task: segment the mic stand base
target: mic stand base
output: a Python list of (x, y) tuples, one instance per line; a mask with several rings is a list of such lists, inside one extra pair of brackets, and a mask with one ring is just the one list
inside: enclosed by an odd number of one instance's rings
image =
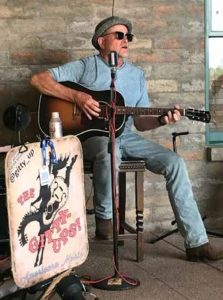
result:
[(133, 279), (128, 277), (123, 276), (121, 277), (118, 275), (113, 275), (112, 277), (103, 279), (98, 282), (92, 284), (92, 287), (104, 290), (117, 291), (126, 290), (138, 287), (140, 284), (140, 283), (137, 279)]

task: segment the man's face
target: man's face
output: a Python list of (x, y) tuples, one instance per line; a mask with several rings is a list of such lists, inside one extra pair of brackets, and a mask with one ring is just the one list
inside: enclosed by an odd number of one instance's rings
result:
[[(105, 32), (102, 37), (99, 37), (98, 42), (100, 46), (102, 56), (105, 57), (112, 51), (116, 51), (118, 54), (119, 58), (124, 58), (128, 57), (128, 47), (129, 43), (127, 39), (126, 35), (128, 31), (127, 27), (123, 25), (114, 25)], [(121, 32), (125, 35), (123, 39), (119, 39), (116, 37), (118, 37), (116, 32)]]

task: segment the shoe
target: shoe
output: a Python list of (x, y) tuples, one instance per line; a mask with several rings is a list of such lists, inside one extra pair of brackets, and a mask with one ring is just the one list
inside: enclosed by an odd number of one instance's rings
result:
[(201, 261), (205, 261), (210, 260), (214, 261), (215, 260), (219, 260), (223, 258), (223, 250), (221, 251), (216, 249), (208, 242), (198, 247), (185, 249), (187, 250), (186, 251), (187, 259), (190, 261), (195, 261), (193, 262)]
[(95, 216), (96, 224), (96, 230), (95, 232), (96, 236), (98, 239), (107, 240), (112, 238), (113, 234), (112, 220), (110, 219), (103, 219), (96, 217)]

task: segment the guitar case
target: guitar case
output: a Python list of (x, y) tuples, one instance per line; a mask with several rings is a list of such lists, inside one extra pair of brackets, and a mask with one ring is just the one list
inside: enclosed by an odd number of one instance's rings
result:
[(7, 154), (5, 162), (5, 174), (7, 198), (7, 207), (9, 223), (9, 230), (12, 266), (12, 271), (15, 282), (19, 287), (24, 288), (30, 287), (37, 284), (62, 272), (82, 264), (86, 260), (88, 253), (88, 242), (84, 186), (84, 179), (82, 150), (80, 142), (78, 138), (74, 136), (67, 136), (51, 140), (49, 139), (44, 140), (40, 143), (31, 143), (11, 149)]

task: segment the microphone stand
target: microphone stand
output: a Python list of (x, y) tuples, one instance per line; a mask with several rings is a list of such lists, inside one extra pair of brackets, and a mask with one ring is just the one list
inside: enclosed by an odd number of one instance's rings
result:
[(127, 277), (119, 272), (118, 249), (118, 240), (117, 204), (116, 181), (116, 173), (115, 150), (115, 136), (116, 130), (115, 126), (116, 114), (116, 95), (115, 82), (117, 62), (117, 52), (111, 51), (109, 58), (109, 62), (111, 69), (110, 101), (108, 117), (109, 125), (109, 138), (108, 151), (111, 155), (111, 171), (112, 201), (113, 223), (113, 245), (114, 269), (114, 275), (110, 277), (100, 280), (93, 284), (93, 286), (100, 289), (117, 291), (120, 290), (125, 290), (139, 286), (141, 284), (138, 280)]

